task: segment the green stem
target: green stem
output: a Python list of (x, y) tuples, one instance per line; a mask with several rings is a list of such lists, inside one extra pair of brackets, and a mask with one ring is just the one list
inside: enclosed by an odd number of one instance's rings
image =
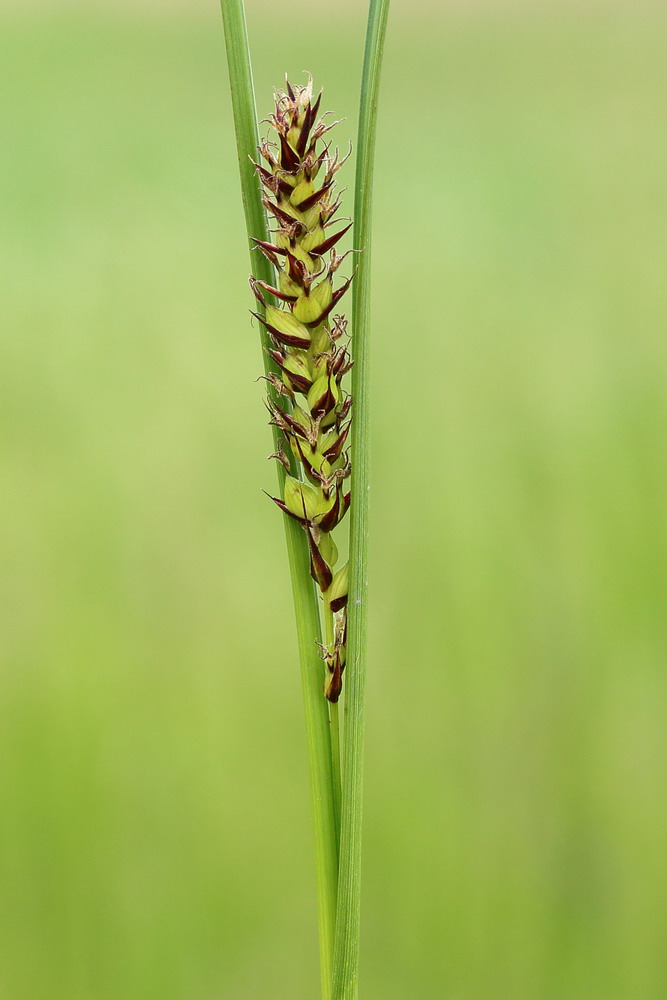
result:
[(338, 846), (340, 843), (341, 804), (342, 788), (341, 755), (340, 740), (339, 711), (338, 702), (329, 704), (332, 752), (333, 776), (334, 800), (336, 820), (336, 831)]
[(370, 0), (363, 69), (357, 149), (354, 220), (354, 245), (361, 250), (353, 289), (352, 338), (354, 357), (352, 388), (354, 415), (352, 426), (352, 453), (353, 457), (350, 553), (350, 583), (347, 664), (345, 675), (344, 771), (343, 776), (338, 902), (331, 1000), (358, 1000), (358, 986), (364, 727), (365, 666), (367, 633), (368, 519), (369, 483), (369, 401), (371, 218), (371, 200), (380, 73), (390, 0)]
[[(317, 647), (320, 636), (319, 610), (313, 582), (310, 576), (307, 543), (304, 533), (296, 521), (284, 516), (284, 521), (296, 621), (306, 726), (314, 825), (322, 990), (323, 1000), (329, 1000), (336, 912), (338, 855), (334, 799), (330, 727), (327, 704), (322, 692), (323, 668)], [(267, 224), (252, 160), (256, 158), (258, 139), (254, 94), (243, 0), (221, 0), (243, 202), (248, 237), (267, 240)], [(260, 252), (251, 254), (251, 267), (255, 278), (272, 283), (272, 266)], [(276, 463), (281, 497), (285, 478), (285, 471), (280, 463)], [(263, 351), (266, 372), (273, 369), (268, 355)], [(274, 427), (274, 445), (277, 451), (279, 432)], [(267, 347), (267, 338), (262, 334), (262, 346)]]
[[(341, 812), (341, 758), (338, 702), (329, 703), (329, 711), (331, 738), (332, 762), (332, 775), (337, 844), (339, 848)], [(324, 642), (329, 649), (333, 650), (335, 638), (334, 616), (329, 605), (329, 590), (323, 594)]]

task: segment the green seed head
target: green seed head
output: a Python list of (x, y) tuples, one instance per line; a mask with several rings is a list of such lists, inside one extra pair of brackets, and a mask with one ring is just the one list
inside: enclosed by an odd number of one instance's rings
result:
[[(274, 498), (279, 508), (302, 524), (308, 539), (311, 575), (326, 598), (329, 613), (336, 614), (337, 640), (327, 659), (326, 696), (335, 702), (340, 694), (344, 663), (345, 609), (347, 598), (347, 565), (334, 574), (338, 553), (332, 533), (348, 511), (351, 496), (342, 489), (350, 470), (346, 443), (350, 425), (351, 400), (342, 382), (351, 365), (343, 336), (346, 329), (345, 317), (334, 311), (350, 283), (337, 275), (343, 258), (334, 250), (350, 226), (336, 226), (333, 218), (340, 205), (334, 178), (342, 162), (325, 137), (331, 127), (319, 115), (320, 96), (313, 103), (311, 82), (304, 88), (287, 83), (285, 92), (277, 93), (274, 113), (269, 120), (275, 135), (259, 147), (265, 164), (257, 168), (264, 191), (264, 203), (274, 225), (272, 242), (257, 243), (277, 273), (272, 282), (253, 283), (253, 289), (265, 311), (260, 317), (272, 342), (269, 354), (279, 369), (282, 382), (273, 372), (269, 379), (276, 393), (267, 401), (273, 422), (285, 438), (277, 456), (286, 467), (290, 452), (299, 467), (299, 477), (286, 476), (283, 500)], [(261, 290), (280, 302), (266, 304)], [(300, 394), (303, 406), (295, 401)]]

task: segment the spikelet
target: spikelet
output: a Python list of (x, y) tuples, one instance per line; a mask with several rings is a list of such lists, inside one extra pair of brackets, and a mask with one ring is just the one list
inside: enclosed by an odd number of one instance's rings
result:
[[(264, 141), (258, 149), (265, 164), (255, 164), (264, 190), (263, 203), (274, 225), (273, 242), (254, 241), (276, 270), (275, 287), (251, 278), (252, 290), (264, 309), (255, 315), (265, 327), (272, 345), (269, 351), (278, 371), (269, 377), (276, 394), (266, 400), (272, 423), (281, 430), (284, 440), (274, 457), (288, 469), (283, 498), (272, 498), (285, 514), (297, 520), (307, 534), (311, 575), (322, 593), (326, 612), (334, 616), (334, 642), (322, 650), (326, 667), (325, 696), (331, 701), (339, 700), (345, 657), (347, 584), (347, 566), (335, 571), (338, 554), (331, 532), (341, 522), (351, 504), (346, 485), (351, 469), (346, 444), (350, 430), (351, 398), (341, 383), (352, 365), (347, 348), (347, 321), (335, 311), (352, 278), (336, 282), (334, 276), (346, 255), (337, 255), (335, 248), (350, 226), (337, 226), (333, 220), (340, 204), (335, 192), (334, 177), (344, 161), (323, 139), (333, 126), (318, 116), (321, 98), (312, 99), (312, 80), (303, 88), (286, 82), (286, 92), (275, 92), (275, 112), (268, 118), (277, 141)], [(289, 451), (302, 471), (299, 480), (289, 475)]]

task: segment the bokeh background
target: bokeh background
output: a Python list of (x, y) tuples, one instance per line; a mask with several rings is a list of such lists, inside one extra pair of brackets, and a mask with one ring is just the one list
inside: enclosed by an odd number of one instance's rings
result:
[[(666, 614), (667, 568), (666, 386), (667, 14), (659, 3), (395, 2), (389, 31), (378, 141), (374, 273), (372, 592), (364, 859), (362, 1000), (658, 1000), (667, 996)], [(2, 143), (0, 270), (2, 451), (0, 745), (0, 998), (12, 1000), (303, 1000), (318, 995), (316, 928), (307, 771), (293, 622), (280, 522), (260, 490), (274, 483), (261, 391), (258, 337), (248, 318), (247, 260), (219, 10), (214, 2), (8, 3), (0, 16)], [(324, 0), (286, 5), (247, 0), (261, 115), (285, 72), (312, 71), (338, 118), (342, 146), (355, 131), (365, 5)]]

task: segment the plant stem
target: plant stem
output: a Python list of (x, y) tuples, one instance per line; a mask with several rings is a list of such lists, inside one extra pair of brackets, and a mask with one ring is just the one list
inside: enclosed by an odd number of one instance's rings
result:
[[(331, 738), (334, 806), (336, 825), (337, 844), (339, 849), (341, 813), (341, 759), (339, 713), (338, 702), (331, 702), (329, 706), (329, 711)], [(329, 590), (323, 594), (324, 642), (329, 649), (333, 649), (335, 635), (334, 622), (334, 616), (329, 605)]]
[[(307, 543), (304, 533), (295, 520), (283, 516), (296, 621), (306, 726), (314, 826), (322, 991), (323, 1000), (329, 1000), (336, 912), (338, 858), (330, 729), (327, 703), (323, 695), (323, 666), (316, 646), (320, 636), (319, 610), (313, 582), (310, 575)], [(221, 0), (243, 202), (248, 236), (267, 240), (267, 224), (252, 159), (257, 155), (258, 137), (254, 95), (243, 0)], [(272, 266), (260, 252), (251, 253), (251, 266), (254, 277), (272, 283)], [(281, 497), (285, 478), (285, 471), (280, 463), (276, 463)], [(263, 351), (266, 372), (274, 369), (268, 355)], [(273, 427), (274, 447), (278, 448), (279, 432)], [(267, 347), (268, 340), (262, 334), (262, 346)]]
[(369, 364), (370, 340), (371, 202), (380, 73), (390, 0), (370, 0), (363, 69), (357, 148), (354, 219), (354, 245), (362, 251), (353, 288), (352, 333), (354, 364), (352, 371), (352, 394), (355, 406), (352, 427), (352, 504), (351, 509), (349, 618), (345, 692), (344, 763), (342, 795), (341, 838), (337, 916), (331, 1000), (358, 1000), (358, 986), (364, 727), (365, 664), (367, 637), (368, 517), (369, 497)]
[(337, 840), (340, 849), (341, 800), (342, 792), (341, 750), (340, 743), (339, 709), (338, 701), (329, 705), (332, 751), (334, 802), (335, 807)]

